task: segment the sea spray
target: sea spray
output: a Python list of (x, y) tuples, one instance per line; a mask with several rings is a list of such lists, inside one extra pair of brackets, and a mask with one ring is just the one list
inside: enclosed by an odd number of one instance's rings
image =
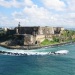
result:
[(26, 55), (57, 55), (62, 54), (66, 54), (70, 51), (66, 50), (61, 50), (54, 52), (35, 52), (31, 51), (19, 50), (12, 50), (10, 51), (0, 51), (0, 54), (9, 55), (23, 55), (21, 56)]

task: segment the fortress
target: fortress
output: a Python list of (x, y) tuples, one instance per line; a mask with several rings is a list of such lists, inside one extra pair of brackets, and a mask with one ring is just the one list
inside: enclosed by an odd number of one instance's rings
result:
[(10, 30), (6, 31), (11, 33), (14, 32), (15, 33), (14, 36), (15, 37), (14, 40), (13, 39), (11, 43), (15, 45), (38, 45), (39, 44), (46, 39), (51, 40), (53, 40), (53, 36), (60, 36), (61, 32), (65, 29), (62, 27), (51, 27), (47, 26), (43, 27), (38, 26), (24, 27), (20, 26), (20, 23), (19, 23), (17, 28), (16, 26), (13, 30), (9, 29)]

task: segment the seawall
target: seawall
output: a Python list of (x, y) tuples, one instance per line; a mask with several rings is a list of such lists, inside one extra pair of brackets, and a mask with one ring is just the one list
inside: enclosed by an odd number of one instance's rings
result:
[(12, 46), (7, 45), (4, 43), (0, 43), (0, 46), (10, 49), (18, 49), (29, 50), (42, 48), (46, 47), (50, 47), (61, 46), (62, 45), (75, 43), (75, 42), (71, 41), (73, 42), (66, 42), (55, 44), (42, 46), (38, 45), (32, 46), (18, 46), (20, 45)]

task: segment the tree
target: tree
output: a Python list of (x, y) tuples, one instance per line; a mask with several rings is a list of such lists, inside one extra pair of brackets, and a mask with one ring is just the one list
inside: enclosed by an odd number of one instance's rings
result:
[(54, 36), (53, 39), (54, 42), (59, 42), (59, 40), (60, 42), (59, 37)]

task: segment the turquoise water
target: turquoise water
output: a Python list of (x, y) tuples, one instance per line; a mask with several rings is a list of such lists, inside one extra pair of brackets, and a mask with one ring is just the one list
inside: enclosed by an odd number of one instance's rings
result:
[[(45, 56), (38, 55), (22, 56), (12, 56), (4, 55), (0, 55), (0, 75), (75, 75), (75, 44), (70, 44), (68, 45), (64, 45), (56, 47), (48, 48), (43, 48), (36, 50), (30, 50), (33, 52), (47, 52), (61, 50), (67, 50), (70, 52), (66, 55), (43, 55)], [(0, 46), (0, 50), (3, 50), (8, 51), (6, 50), (10, 50), (12, 49), (8, 49), (1, 47)]]

